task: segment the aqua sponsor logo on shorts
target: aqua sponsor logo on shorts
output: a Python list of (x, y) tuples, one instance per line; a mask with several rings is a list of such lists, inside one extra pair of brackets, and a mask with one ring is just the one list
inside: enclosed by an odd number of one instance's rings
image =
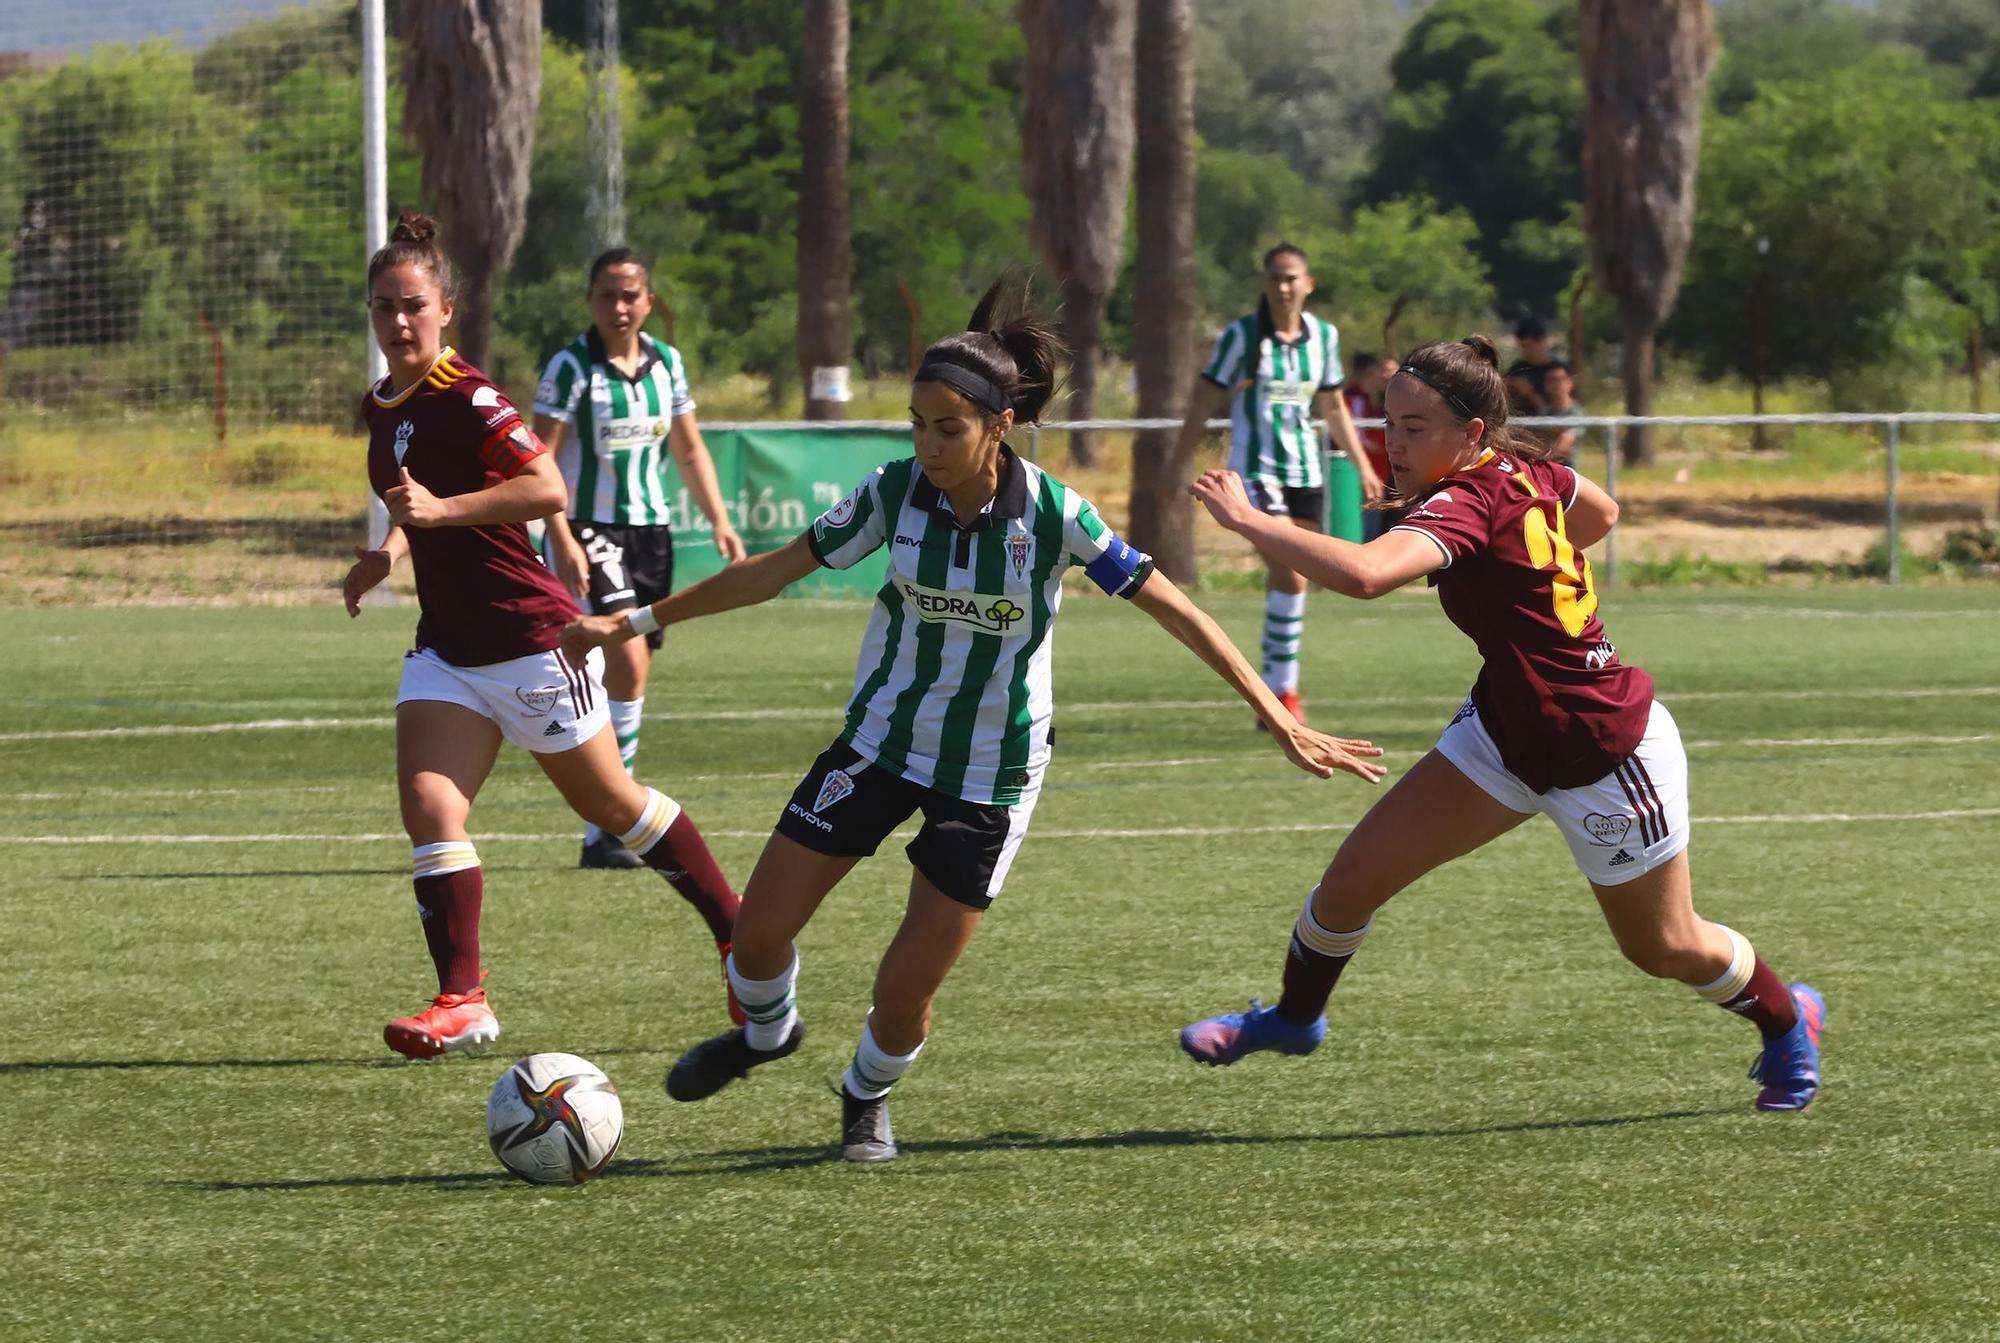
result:
[(907, 579), (896, 579), (896, 587), (900, 594), (921, 619), (931, 623), (961, 624), (987, 633), (1006, 633), (1027, 614), (1024, 608), (1008, 597), (941, 590), (927, 587)]

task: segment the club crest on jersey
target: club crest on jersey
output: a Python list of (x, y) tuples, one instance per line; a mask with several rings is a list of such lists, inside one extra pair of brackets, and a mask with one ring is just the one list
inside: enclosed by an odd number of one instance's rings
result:
[(1032, 557), (1033, 547), (1033, 538), (1028, 532), (1021, 531), (1010, 534), (1007, 539), (1009, 557), (1017, 580), (1024, 579)]
[(844, 799), (856, 790), (852, 777), (845, 770), (834, 769), (825, 776), (811, 811), (816, 814)]
[(535, 688), (515, 688), (515, 694), (533, 717), (548, 713), (554, 706), (562, 690), (560, 685)]
[(410, 420), (404, 420), (395, 431), (394, 454), (396, 462), (401, 465), (409, 448), (411, 438), (414, 431), (414, 423)]
[(1632, 817), (1624, 815), (1607, 815), (1593, 812), (1585, 816), (1583, 823), (1594, 844), (1609, 846), (1621, 844), (1631, 830)]

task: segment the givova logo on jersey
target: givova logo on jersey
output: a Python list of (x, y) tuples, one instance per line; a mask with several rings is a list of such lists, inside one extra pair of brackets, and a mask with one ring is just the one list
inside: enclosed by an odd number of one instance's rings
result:
[(955, 592), (930, 588), (907, 579), (897, 579), (895, 586), (908, 605), (926, 622), (963, 625), (983, 632), (1005, 634), (1028, 613), (1009, 597), (965, 592)]

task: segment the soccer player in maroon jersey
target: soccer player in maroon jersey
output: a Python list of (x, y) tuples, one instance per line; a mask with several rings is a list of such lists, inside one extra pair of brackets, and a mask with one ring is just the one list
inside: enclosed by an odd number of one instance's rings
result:
[(1191, 489), (1219, 523), (1251, 540), (1267, 559), (1352, 597), (1373, 598), (1428, 574), (1448, 618), (1476, 642), (1483, 664), (1468, 699), (1430, 751), (1370, 810), (1342, 844), (1296, 921), (1278, 1003), (1198, 1021), (1181, 1032), (1183, 1050), (1202, 1063), (1225, 1066), (1258, 1049), (1309, 1054), (1325, 1036), (1324, 1005), (1380, 907), (1430, 870), (1489, 842), (1541, 811), (1560, 828), (1624, 956), (1650, 974), (1687, 983), (1702, 997), (1751, 1020), (1765, 1041), (1753, 1070), (1759, 1110), (1802, 1111), (1817, 1095), (1824, 1000), (1808, 984), (1785, 985), (1738, 932), (1697, 915), (1690, 890), (1685, 756), (1675, 725), (1645, 672), (1622, 661), (1604, 632), (1584, 548), (1606, 535), (1618, 516), (1615, 501), (1566, 465), (1551, 463), (1544, 445), (1507, 427), (1507, 396), (1491, 341), (1475, 336), (1423, 347), (1410, 355), (1387, 388), (1388, 450), (1396, 495), (1414, 505), (1384, 536), (1362, 546), (1291, 527), (1256, 510), (1234, 473), (1209, 471)]
[(368, 268), (370, 317), (391, 372), (364, 399), (370, 483), (388, 508), (392, 526), (378, 549), (359, 549), (342, 586), (348, 614), (358, 616), (360, 599), (406, 560), (414, 567), (420, 614), (413, 649), (405, 655), (397, 708), (398, 778), (403, 821), (412, 843), (415, 894), (440, 991), (426, 1011), (390, 1022), (383, 1033), (391, 1049), (416, 1059), (487, 1043), (500, 1033), (482, 985), (479, 934), (484, 879), (467, 827), (471, 807), (505, 740), (527, 748), (576, 814), (621, 838), (702, 914), (726, 963), (738, 900), (692, 821), (672, 799), (627, 777), (608, 723), (600, 657), (572, 661), (559, 648), (562, 629), (579, 611), (572, 597), (535, 552), (524, 524), (564, 507), (567, 491), (554, 463), (501, 391), (441, 341), (452, 315), (456, 279), (428, 217), (406, 213)]

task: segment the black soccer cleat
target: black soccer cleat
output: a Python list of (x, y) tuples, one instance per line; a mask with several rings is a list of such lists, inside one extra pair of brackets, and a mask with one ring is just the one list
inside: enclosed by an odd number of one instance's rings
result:
[(859, 1099), (849, 1094), (843, 1085), (840, 1089), (842, 1102), (842, 1157), (849, 1161), (872, 1163), (891, 1161), (899, 1155), (893, 1136), (886, 1095), (872, 1100)]
[(578, 867), (584, 869), (630, 870), (645, 866), (644, 860), (621, 842), (619, 838), (606, 832), (600, 834), (598, 839), (583, 842)]
[(746, 1028), (738, 1027), (700, 1042), (684, 1053), (666, 1075), (665, 1088), (670, 1098), (683, 1102), (701, 1100), (716, 1093), (733, 1081), (745, 1077), (751, 1068), (785, 1057), (797, 1051), (806, 1035), (803, 1019), (796, 1021), (788, 1037), (772, 1051), (753, 1049), (747, 1042)]

